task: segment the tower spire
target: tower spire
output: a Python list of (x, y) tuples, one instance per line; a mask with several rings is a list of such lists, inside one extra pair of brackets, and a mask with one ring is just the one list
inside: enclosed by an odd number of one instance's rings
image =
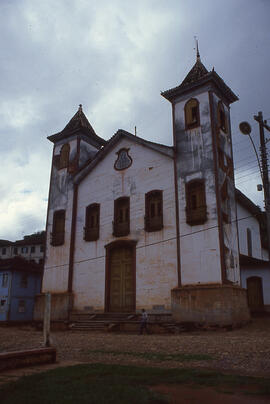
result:
[(201, 62), (200, 55), (199, 51), (198, 40), (196, 36), (194, 36), (194, 37), (196, 44), (196, 61), (199, 62), (197, 61)]

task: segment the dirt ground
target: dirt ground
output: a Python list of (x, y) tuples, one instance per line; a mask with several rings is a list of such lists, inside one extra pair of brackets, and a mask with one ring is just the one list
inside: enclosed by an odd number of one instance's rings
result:
[[(199, 368), (212, 369), (222, 372), (253, 376), (270, 377), (270, 317), (253, 319), (251, 323), (240, 329), (229, 331), (220, 330), (216, 331), (201, 331), (187, 332), (177, 335), (147, 335), (88, 332), (62, 331), (52, 332), (52, 342), (57, 350), (57, 364), (15, 370), (6, 372), (0, 375), (0, 383), (15, 379), (23, 375), (42, 371), (57, 366), (63, 366), (81, 363), (107, 363), (170, 368)], [(169, 394), (174, 404), (193, 403), (217, 403), (223, 404), (230, 403), (263, 403), (270, 402), (269, 398), (246, 396), (237, 393), (233, 395), (217, 392), (210, 388), (195, 389), (192, 387), (180, 386), (155, 386), (154, 390)], [(41, 347), (43, 342), (42, 332), (28, 326), (19, 327), (0, 327), (0, 352), (4, 352), (36, 348)], [(195, 355), (206, 354), (210, 356), (212, 360), (196, 360), (188, 361), (160, 360), (158, 354), (155, 359), (148, 359), (142, 356), (124, 354), (128, 352), (160, 354), (190, 354)]]

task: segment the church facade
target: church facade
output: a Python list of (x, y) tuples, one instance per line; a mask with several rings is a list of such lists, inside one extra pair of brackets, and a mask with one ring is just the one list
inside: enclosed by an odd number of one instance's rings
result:
[(107, 142), (96, 134), (80, 107), (76, 114), (62, 131), (47, 138), (54, 144), (49, 195), (46, 232), (47, 236), (42, 293), (52, 292), (52, 314), (54, 319), (67, 319), (71, 311), (132, 313), (144, 308), (151, 312), (172, 311), (176, 321), (192, 321), (222, 323), (243, 323), (249, 319), (246, 291), (240, 287), (239, 251), (229, 105), (238, 99), (214, 70), (208, 72), (197, 54), (196, 63), (180, 85), (161, 94), (172, 104), (173, 130), (173, 147), (166, 146), (145, 140), (121, 129)]

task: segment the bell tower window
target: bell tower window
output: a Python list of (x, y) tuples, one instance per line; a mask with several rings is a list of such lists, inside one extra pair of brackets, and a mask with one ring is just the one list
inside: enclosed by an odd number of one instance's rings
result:
[(65, 210), (54, 211), (53, 222), (53, 227), (51, 235), (51, 245), (54, 246), (59, 246), (64, 244), (65, 234)]
[(197, 99), (190, 99), (185, 105), (185, 125), (186, 129), (191, 129), (200, 126), (200, 118), (199, 107), (199, 103)]
[(205, 182), (202, 180), (193, 180), (186, 184), (186, 222), (190, 225), (197, 225), (205, 223), (207, 219), (206, 201), (205, 192)]
[(67, 143), (63, 145), (61, 149), (60, 156), (59, 169), (66, 168), (68, 167), (69, 163), (70, 145)]
[(219, 100), (218, 107), (218, 123), (219, 127), (223, 132), (227, 133), (227, 121), (224, 109), (223, 103), (220, 101)]

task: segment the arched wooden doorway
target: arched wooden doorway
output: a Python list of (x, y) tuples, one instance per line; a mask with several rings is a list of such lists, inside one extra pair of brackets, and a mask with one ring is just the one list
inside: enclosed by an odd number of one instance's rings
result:
[(257, 276), (255, 276), (247, 278), (247, 288), (248, 304), (250, 309), (254, 311), (258, 310), (262, 310), (264, 305), (263, 299), (262, 278)]
[(128, 312), (135, 312), (136, 290), (136, 241), (120, 240), (106, 245), (106, 274), (105, 297), (105, 312), (115, 312), (119, 313)]

